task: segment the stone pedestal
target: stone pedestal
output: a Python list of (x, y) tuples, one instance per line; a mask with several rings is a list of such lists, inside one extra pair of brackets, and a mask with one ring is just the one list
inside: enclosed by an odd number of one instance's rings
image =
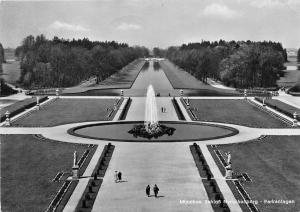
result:
[(297, 112), (294, 112), (293, 117), (294, 118), (293, 121), (293, 125), (294, 127), (298, 126), (298, 122), (297, 117), (298, 116)]
[(59, 98), (59, 89), (56, 89), (56, 97)]
[(226, 171), (225, 176), (226, 179), (232, 179), (233, 173), (232, 167), (230, 162), (229, 165), (228, 164), (225, 168)]
[(190, 109), (190, 105), (187, 101), (186, 105), (188, 110)]
[(264, 108), (266, 106), (265, 101), (266, 98), (263, 98), (262, 106), (263, 104)]
[(80, 166), (76, 165), (72, 167), (72, 178), (73, 180), (77, 180), (79, 177), (79, 167)]
[(244, 99), (247, 99), (247, 89), (244, 89)]
[(230, 168), (226, 168), (225, 178), (228, 179), (232, 179), (233, 174), (233, 170)]
[(36, 96), (36, 107), (38, 111), (40, 108), (39, 100), (39, 96)]
[(294, 127), (298, 126), (298, 120), (297, 119), (293, 119), (293, 125)]
[(11, 126), (10, 113), (8, 110), (5, 114), (6, 118), (5, 122), (5, 126)]

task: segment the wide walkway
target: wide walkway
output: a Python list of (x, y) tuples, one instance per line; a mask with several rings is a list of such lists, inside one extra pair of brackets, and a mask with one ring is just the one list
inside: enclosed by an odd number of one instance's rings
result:
[[(178, 119), (177, 115), (172, 103), (172, 98), (170, 97), (159, 97), (161, 98), (156, 98), (158, 114), (158, 119), (161, 121), (177, 121)], [(126, 117), (126, 121), (144, 121), (145, 117), (145, 102), (146, 98), (144, 97), (132, 97), (132, 102)], [(166, 108), (166, 112), (161, 112), (161, 107), (165, 107)]]
[[(110, 212), (119, 211), (129, 211), (127, 212), (137, 211), (204, 211), (208, 212), (213, 211), (210, 204), (205, 204), (204, 201), (208, 199), (207, 195), (189, 149), (189, 144), (172, 143), (170, 144), (163, 143), (159, 144), (143, 143), (138, 144), (126, 143), (117, 143), (114, 153), (99, 193), (93, 207), (93, 212), (104, 211)], [(152, 187), (157, 184), (160, 189), (159, 194), (159, 198), (151, 197), (147, 197), (145, 193), (145, 189), (148, 184)], [(119, 183), (115, 183), (113, 175), (115, 170), (122, 171), (124, 182)], [(188, 205), (180, 204), (180, 200), (202, 200), (204, 204), (198, 204)]]
[(292, 106), (300, 109), (300, 95), (299, 97), (290, 95), (283, 92), (280, 92), (280, 95), (272, 98), (275, 99), (276, 99), (281, 101)]
[[(93, 212), (102, 211), (112, 212), (115, 211), (178, 211), (213, 211), (211, 205), (204, 203), (208, 198), (200, 177), (189, 149), (189, 143), (172, 143), (168, 144), (164, 143), (157, 144), (153, 143), (116, 143), (116, 148), (109, 166), (99, 193), (93, 207)], [(145, 98), (134, 98), (126, 120), (144, 120)], [(160, 120), (178, 120), (170, 98), (157, 98), (158, 109), (162, 106), (166, 107), (166, 113), (159, 112), (158, 116)], [(145, 189), (148, 184), (152, 187), (157, 184), (160, 189), (159, 198), (151, 197), (147, 197), (145, 193)], [(114, 174), (115, 170), (122, 172), (124, 182), (118, 183), (114, 183)], [(181, 204), (179, 200), (201, 200), (204, 204), (197, 204), (189, 205)]]

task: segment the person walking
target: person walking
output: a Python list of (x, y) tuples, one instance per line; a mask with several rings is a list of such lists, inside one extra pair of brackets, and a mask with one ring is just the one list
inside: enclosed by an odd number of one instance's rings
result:
[(150, 194), (150, 185), (147, 185), (146, 190), (146, 194), (149, 198)]
[(118, 181), (118, 171), (115, 171), (114, 175), (115, 181), (116, 184)]
[(153, 188), (153, 191), (156, 198), (157, 198), (158, 193), (159, 189), (157, 185), (155, 184)]
[(119, 183), (122, 179), (122, 173), (119, 171), (117, 175)]

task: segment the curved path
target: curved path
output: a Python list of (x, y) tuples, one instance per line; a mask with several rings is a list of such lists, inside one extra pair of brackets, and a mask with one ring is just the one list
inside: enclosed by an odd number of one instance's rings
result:
[[(94, 204), (93, 211), (188, 211), (203, 211), (212, 212), (213, 210), (210, 204), (204, 203), (208, 198), (192, 156), (189, 149), (192, 142), (151, 143), (111, 142), (116, 148), (103, 181), (103, 183)], [(224, 178), (207, 148), (208, 144), (223, 144), (243, 142), (255, 139), (263, 135), (300, 135), (300, 128), (288, 129), (275, 129), (253, 128), (231, 124), (217, 123), (213, 123), (235, 128), (240, 131), (237, 135), (229, 137), (196, 142), (200, 147), (209, 166), (225, 199), (233, 204), (228, 204), (231, 211), (241, 212), (240, 206), (234, 203), (235, 199)], [(85, 122), (83, 123), (75, 123), (50, 127), (31, 128), (19, 127), (0, 127), (0, 134), (40, 134), (49, 139), (65, 142), (92, 144), (98, 144), (96, 152), (93, 156), (84, 174), (86, 177), (90, 176), (97, 162), (103, 148), (108, 141), (91, 139), (78, 137), (68, 134), (67, 131), (71, 128), (83, 125), (97, 123), (107, 123), (105, 122)], [(128, 112), (126, 121), (131, 120), (143, 120), (144, 114), (144, 97), (140, 98), (134, 98), (131, 106)], [(64, 210), (73, 212), (88, 182), (88, 178), (81, 178)], [(160, 97), (158, 101), (159, 108), (163, 106), (167, 108), (167, 112), (159, 115), (161, 121), (178, 121), (174, 108), (169, 97), (165, 98)], [(149, 198), (145, 196), (145, 187), (149, 184), (152, 186), (157, 183), (160, 188), (160, 194), (161, 198), (156, 199), (151, 197)], [(125, 182), (115, 184), (113, 174), (115, 170), (122, 171)], [(202, 204), (181, 204), (179, 200), (196, 201), (202, 201)], [(181, 102), (177, 101), (187, 121), (191, 121)], [(122, 104), (113, 121), (116, 122), (126, 102), (125, 100)]]
[[(94, 204), (93, 211), (130, 211), (134, 210), (153, 211), (183, 211), (188, 209), (190, 211), (212, 211), (211, 204), (194, 204), (190, 205), (180, 204), (180, 200), (200, 200), (203, 202), (208, 199), (206, 192), (200, 178), (189, 149), (191, 142), (155, 143), (142, 143), (110, 142), (117, 146), (104, 179), (103, 184)], [(217, 124), (228, 126), (239, 130), (238, 134), (234, 136), (223, 138), (196, 142), (200, 147), (224, 196), (227, 201), (236, 201), (224, 178), (207, 149), (206, 145), (211, 144), (222, 144), (243, 142), (255, 139), (262, 135), (300, 135), (300, 129), (274, 129), (252, 128), (232, 124), (216, 123)], [(62, 125), (53, 127), (28, 128), (22, 127), (4, 127), (0, 128), (0, 134), (40, 134), (49, 139), (66, 142), (92, 144), (98, 144), (97, 152), (93, 157), (84, 175), (85, 176), (90, 176), (104, 145), (108, 142), (107, 141), (90, 139), (73, 136), (67, 133), (68, 129), (78, 126), (95, 123), (107, 123), (105, 122), (85, 122)], [(74, 211), (75, 208), (88, 182), (88, 178), (82, 178), (72, 195), (64, 211)], [(152, 185), (156, 183), (160, 188), (162, 197), (158, 199), (145, 197), (144, 192), (145, 186), (148, 184)], [(165, 120), (174, 119), (174, 110), (169, 98), (159, 98), (159, 104), (164, 105), (167, 109), (167, 113), (161, 116), (161, 120)], [(135, 120), (143, 118), (143, 111), (137, 112), (136, 107), (140, 108), (141, 106), (135, 97), (136, 104), (133, 103), (128, 113), (128, 118), (136, 116)], [(126, 182), (118, 184), (114, 183), (113, 178), (114, 170), (119, 170), (123, 172)], [(238, 204), (229, 204), (231, 211), (241, 211)], [(189, 116), (179, 100), (179, 105), (188, 121)], [(121, 112), (119, 110), (114, 120), (116, 121)], [(124, 108), (125, 100), (121, 107)]]
[[(0, 127), (0, 134), (40, 134), (49, 139), (73, 143), (96, 144), (101, 143), (101, 140), (99, 140), (84, 138), (79, 137), (68, 134), (67, 131), (72, 128), (84, 125), (100, 123), (112, 123), (110, 122), (99, 122), (86, 122), (69, 124), (52, 127), (37, 127), (39, 128), (31, 127)], [(281, 129), (275, 128), (252, 128), (244, 126), (214, 122), (200, 122), (203, 123), (214, 124), (228, 126), (239, 130), (239, 134), (229, 137), (210, 140), (198, 141), (202, 144), (210, 145), (213, 144), (224, 144), (244, 142), (260, 137), (262, 135), (300, 135), (300, 128), (285, 128)], [(193, 122), (198, 122), (197, 120)], [(186, 121), (182, 121), (183, 123)]]

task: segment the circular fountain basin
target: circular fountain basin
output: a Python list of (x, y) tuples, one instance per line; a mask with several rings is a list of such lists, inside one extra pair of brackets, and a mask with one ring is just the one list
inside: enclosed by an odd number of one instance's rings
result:
[(95, 139), (112, 141), (129, 142), (179, 142), (196, 141), (216, 139), (236, 135), (238, 132), (238, 130), (233, 128), (221, 125), (211, 124), (198, 123), (194, 122), (185, 122), (163, 121), (159, 123), (176, 129), (173, 135), (170, 136), (166, 135), (156, 138), (149, 139), (140, 137), (135, 137), (127, 132), (135, 126), (135, 125), (142, 124), (144, 123), (140, 121), (133, 122), (126, 121), (122, 122), (115, 122), (92, 124), (75, 127), (67, 131), (72, 135), (81, 137)]

